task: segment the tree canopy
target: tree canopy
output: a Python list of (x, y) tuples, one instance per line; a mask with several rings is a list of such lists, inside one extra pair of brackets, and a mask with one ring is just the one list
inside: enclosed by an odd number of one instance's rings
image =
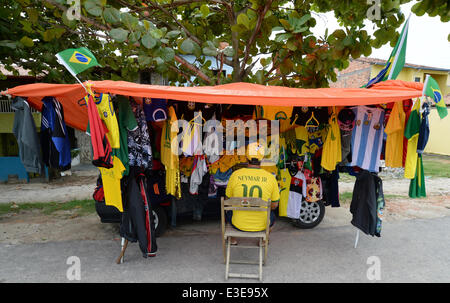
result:
[[(88, 47), (103, 67), (90, 69), (79, 76), (84, 80), (106, 79), (136, 81), (139, 71), (154, 71), (166, 76), (170, 83), (188, 83), (192, 85), (212, 85), (239, 81), (295, 87), (327, 87), (330, 81), (336, 81), (336, 71), (347, 67), (350, 59), (370, 55), (373, 47), (378, 48), (387, 43), (394, 45), (399, 35), (396, 31), (406, 19), (400, 11), (400, 5), (412, 0), (382, 0), (378, 17), (371, 21), (375, 30), (372, 36), (364, 28), (370, 10), (377, 1), (357, 0), (330, 1), (324, 0), (165, 0), (0, 0), (3, 4), (0, 8), (0, 63), (7, 69), (13, 71), (15, 66), (20, 66), (31, 71), (32, 75), (41, 75), (46, 82), (64, 82), (73, 83), (73, 79), (56, 60), (55, 54), (67, 48)], [(413, 6), (412, 11), (419, 16), (427, 13), (431, 16), (439, 15), (443, 22), (450, 21), (450, 8), (447, 0), (422, 0)], [(333, 12), (342, 28), (330, 32), (326, 30), (323, 36), (314, 36), (313, 31), (320, 13)], [(231, 66), (233, 71), (232, 76), (224, 77), (220, 70), (224, 64)], [(212, 70), (212, 58), (216, 58), (220, 68)], [(193, 55), (195, 61), (188, 61), (185, 55)], [(70, 12), (81, 13), (67, 16), (68, 7)]]

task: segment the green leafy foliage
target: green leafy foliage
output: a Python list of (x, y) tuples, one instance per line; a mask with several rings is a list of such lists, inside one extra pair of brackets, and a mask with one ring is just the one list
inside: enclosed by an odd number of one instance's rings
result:
[[(370, 36), (364, 28), (370, 4), (366, 0), (346, 1), (314, 0), (295, 1), (281, 0), (237, 0), (233, 1), (165, 0), (81, 0), (80, 19), (72, 19), (65, 13), (69, 7), (66, 0), (10, 0), (0, 7), (0, 62), (8, 70), (13, 70), (17, 65), (29, 70), (32, 74), (41, 76), (43, 81), (73, 83), (73, 78), (56, 61), (55, 54), (67, 48), (86, 47), (92, 51), (102, 66), (83, 72), (79, 77), (84, 80), (110, 79), (136, 81), (140, 70), (149, 70), (161, 73), (172, 83), (186, 83), (204, 85), (242, 81), (296, 87), (327, 87), (330, 81), (336, 81), (336, 71), (347, 67), (350, 59), (370, 55), (373, 49), (387, 44), (394, 45), (399, 35), (397, 31), (405, 21), (405, 17), (400, 11), (400, 5), (412, 0), (381, 0), (381, 19), (370, 21), (375, 31)], [(442, 22), (450, 22), (450, 8), (445, 0), (420, 0), (413, 6), (412, 11), (418, 15), (439, 16)], [(342, 28), (332, 32), (327, 30), (323, 37), (313, 36), (312, 29), (316, 26), (317, 13), (333, 12)], [(212, 56), (233, 70), (231, 77), (219, 77), (210, 68), (220, 65), (212, 64)], [(194, 62), (185, 60), (186, 55), (194, 56)]]

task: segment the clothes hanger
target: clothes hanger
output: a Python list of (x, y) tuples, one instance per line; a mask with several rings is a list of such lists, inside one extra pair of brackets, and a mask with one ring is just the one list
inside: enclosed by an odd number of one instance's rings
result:
[[(313, 111), (311, 115), (311, 116), (307, 121), (305, 127), (310, 128), (317, 128), (319, 127), (319, 123), (317, 119), (315, 118), (314, 113)], [(309, 124), (311, 121), (316, 123), (316, 125), (312, 124)]]

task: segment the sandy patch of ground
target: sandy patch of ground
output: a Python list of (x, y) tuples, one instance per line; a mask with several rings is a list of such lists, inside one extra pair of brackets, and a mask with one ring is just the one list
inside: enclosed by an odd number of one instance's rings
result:
[[(16, 212), (0, 217), (0, 243), (16, 244), (23, 243), (76, 240), (87, 240), (108, 239), (119, 240), (118, 224), (101, 223), (97, 213), (80, 216), (76, 214), (76, 210), (55, 212), (50, 215), (44, 214), (37, 210)], [(392, 175), (384, 175), (383, 181), (386, 204), (384, 219), (387, 222), (417, 218), (432, 218), (446, 216), (450, 216), (450, 179), (430, 178), (426, 179), (427, 198), (417, 199), (408, 199), (409, 180), (396, 178)], [(77, 199), (91, 199), (99, 170), (94, 169), (76, 172), (71, 176), (67, 176), (49, 183), (9, 184), (0, 184), (0, 203), (43, 202), (49, 201), (62, 202)], [(340, 208), (327, 207), (324, 220), (317, 228), (349, 225), (351, 218), (349, 210), (349, 202), (341, 204)], [(209, 232), (214, 233), (220, 233), (220, 221), (208, 221), (206, 222), (181, 224), (174, 229), (168, 231), (164, 236)], [(353, 192), (354, 178), (343, 177), (340, 181), (339, 186), (341, 194)], [(288, 219), (284, 218), (279, 220), (274, 232), (278, 230), (292, 230), (293, 228)]]

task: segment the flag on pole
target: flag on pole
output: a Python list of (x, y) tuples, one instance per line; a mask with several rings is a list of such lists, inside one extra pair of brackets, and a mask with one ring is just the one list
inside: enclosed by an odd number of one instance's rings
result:
[(446, 105), (443, 98), (442, 93), (436, 80), (431, 77), (430, 75), (426, 75), (426, 77), (423, 89), (423, 95), (432, 98), (436, 104), (436, 107), (439, 115), (441, 119), (442, 119), (447, 116), (448, 113)]
[(397, 42), (384, 68), (380, 71), (378, 75), (370, 80), (364, 87), (369, 88), (373, 85), (379, 82), (387, 80), (392, 80), (396, 79), (398, 75), (404, 66), (405, 62), (407, 41), (409, 23), (410, 17), (408, 17)]
[(65, 66), (66, 69), (81, 83), (81, 82), (76, 75), (94, 66), (100, 66), (95, 57), (87, 48), (83, 47), (82, 48), (72, 49), (67, 49), (56, 54), (59, 63)]

